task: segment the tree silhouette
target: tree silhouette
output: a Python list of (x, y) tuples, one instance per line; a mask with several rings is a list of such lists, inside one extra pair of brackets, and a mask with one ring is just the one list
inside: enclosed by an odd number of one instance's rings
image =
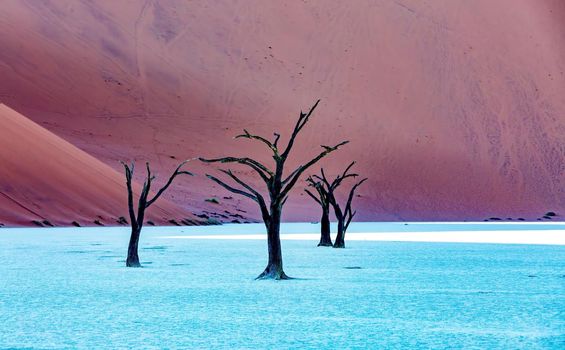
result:
[(324, 150), (309, 161), (299, 166), (288, 175), (284, 177), (284, 168), (297, 136), (306, 124), (320, 101), (319, 99), (307, 113), (301, 113), (284, 150), (279, 150), (278, 143), (281, 135), (274, 132), (274, 140), (270, 141), (263, 137), (252, 134), (245, 130), (243, 134), (237, 135), (236, 138), (243, 138), (258, 141), (269, 148), (275, 163), (274, 169), (269, 168), (263, 164), (250, 158), (222, 157), (224, 158), (208, 159), (200, 158), (203, 162), (214, 163), (236, 163), (247, 166), (257, 173), (266, 185), (269, 196), (268, 201), (255, 189), (238, 177), (230, 170), (222, 170), (239, 188), (234, 187), (215, 177), (207, 174), (207, 177), (227, 190), (255, 201), (259, 206), (263, 220), (267, 230), (268, 252), (268, 263), (264, 271), (256, 279), (289, 279), (283, 269), (282, 253), (280, 239), (280, 225), (282, 210), (290, 191), (307, 169), (329, 154), (348, 142), (344, 141), (334, 146), (321, 146)]
[(319, 181), (314, 180), (311, 176), (307, 178), (308, 186), (316, 189), (317, 196), (308, 189), (304, 191), (320, 205), (322, 210), (322, 214), (320, 222), (321, 226), (321, 231), (320, 240), (317, 246), (333, 246), (330, 233), (330, 204), (327, 192), (323, 184)]
[(321, 170), (321, 176), (314, 175), (313, 178), (321, 181), (327, 193), (327, 198), (334, 210), (335, 215), (338, 222), (338, 230), (333, 247), (336, 248), (344, 248), (345, 246), (344, 240), (346, 232), (352, 219), (357, 212), (352, 210), (351, 204), (356, 190), (361, 184), (367, 180), (367, 178), (365, 178), (355, 184), (351, 189), (349, 193), (345, 207), (343, 210), (335, 198), (335, 189), (340, 186), (343, 181), (348, 178), (354, 178), (358, 176), (358, 174), (352, 173), (348, 173), (349, 171), (356, 162), (352, 162), (341, 175), (339, 175), (330, 183), (325, 174), (323, 168)]
[(126, 263), (126, 267), (141, 267), (138, 255), (138, 246), (140, 235), (144, 220), (146, 209), (152, 205), (165, 191), (172, 183), (175, 177), (181, 174), (194, 175), (187, 171), (180, 171), (181, 167), (189, 161), (184, 161), (178, 166), (169, 178), (165, 185), (150, 199), (148, 199), (151, 188), (152, 182), (155, 178), (151, 173), (150, 167), (147, 161), (146, 166), (147, 174), (138, 200), (137, 211), (137, 215), (135, 212), (134, 201), (134, 197), (132, 185), (132, 179), (134, 171), (134, 162), (129, 167), (125, 162), (121, 162), (125, 169), (126, 183), (128, 195), (128, 205), (131, 228), (131, 233), (128, 248), (128, 253)]

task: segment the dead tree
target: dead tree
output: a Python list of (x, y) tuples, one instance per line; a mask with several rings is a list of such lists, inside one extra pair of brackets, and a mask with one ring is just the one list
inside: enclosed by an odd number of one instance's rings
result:
[(336, 248), (345, 248), (344, 238), (349, 225), (356, 213), (356, 211), (352, 211), (351, 205), (356, 190), (361, 184), (367, 180), (367, 178), (365, 178), (355, 184), (351, 189), (349, 193), (345, 207), (342, 209), (336, 199), (335, 192), (336, 188), (340, 186), (343, 181), (348, 178), (354, 178), (358, 176), (358, 174), (352, 173), (348, 173), (351, 168), (356, 162), (352, 162), (345, 170), (343, 174), (339, 175), (330, 183), (325, 174), (323, 169), (321, 169), (321, 176), (316, 175), (313, 177), (322, 182), (327, 194), (328, 200), (333, 208), (338, 224), (338, 230), (333, 247)]
[(317, 246), (333, 246), (330, 233), (330, 204), (327, 192), (323, 184), (319, 181), (314, 180), (312, 177), (308, 177), (307, 181), (309, 186), (315, 189), (318, 195), (313, 194), (310, 190), (306, 189), (305, 188), (305, 192), (312, 198), (321, 206), (322, 211), (321, 222), (320, 220), (321, 227), (321, 231), (320, 240)]
[(146, 209), (154, 203), (165, 191), (172, 183), (175, 177), (181, 174), (194, 175), (191, 172), (179, 170), (188, 161), (184, 161), (177, 167), (164, 186), (150, 199), (148, 199), (151, 188), (152, 182), (155, 178), (151, 173), (149, 163), (146, 163), (147, 174), (138, 200), (137, 215), (135, 212), (134, 201), (134, 197), (132, 185), (132, 179), (134, 171), (134, 163), (129, 166), (122, 161), (125, 171), (128, 196), (128, 204), (131, 227), (131, 233), (128, 248), (128, 252), (126, 262), (126, 267), (141, 267), (138, 255), (138, 246), (141, 230), (143, 226)]
[(272, 153), (275, 164), (274, 170), (251, 158), (222, 157), (224, 158), (208, 159), (200, 158), (203, 162), (214, 163), (237, 163), (251, 168), (263, 181), (266, 185), (269, 196), (268, 201), (255, 189), (238, 177), (230, 170), (220, 170), (225, 174), (240, 188), (234, 187), (211, 175), (206, 176), (227, 190), (251, 199), (257, 203), (260, 209), (261, 215), (267, 230), (268, 252), (268, 263), (264, 271), (256, 279), (286, 279), (290, 278), (284, 273), (280, 237), (280, 226), (282, 210), (290, 191), (305, 171), (324, 157), (349, 141), (345, 141), (333, 146), (322, 146), (323, 151), (309, 161), (298, 167), (286, 176), (283, 175), (285, 164), (293, 147), (296, 138), (307, 122), (319, 103), (319, 99), (307, 113), (301, 113), (285, 148), (279, 150), (278, 143), (281, 135), (276, 133), (272, 142), (261, 136), (252, 134), (245, 130), (243, 134), (237, 135), (236, 138), (243, 138), (258, 141), (267, 146)]

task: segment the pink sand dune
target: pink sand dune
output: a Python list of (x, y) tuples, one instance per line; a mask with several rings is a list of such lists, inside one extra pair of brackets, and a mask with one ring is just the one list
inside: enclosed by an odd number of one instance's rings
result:
[[(95, 220), (106, 225), (117, 225), (118, 216), (127, 217), (125, 182), (123, 175), (110, 167), (28, 119), (5, 105), (0, 104), (0, 120), (2, 127), (0, 141), (0, 210), (0, 223), (7, 225), (33, 225), (32, 221), (40, 222), (47, 221), (53, 225), (70, 225), (74, 220), (81, 225), (94, 225)], [(148, 220), (163, 224), (172, 219), (192, 218), (167, 200), (148, 208)]]
[[(565, 3), (558, 0), (521, 0), (431, 1), (409, 0), (355, 1), (75, 1), (30, 1), (6, 0), (0, 11), (0, 99), (36, 122), (119, 171), (118, 159), (149, 159), (162, 174), (182, 159), (198, 156), (249, 155), (261, 157), (264, 150), (254, 144), (231, 138), (244, 128), (269, 136), (275, 129), (287, 136), (299, 112), (321, 97), (320, 107), (298, 142), (295, 165), (319, 151), (319, 145), (350, 139), (351, 144), (322, 163), (332, 175), (356, 159), (358, 172), (370, 178), (356, 200), (359, 220), (480, 220), (491, 216), (534, 219), (550, 210), (565, 214)], [(245, 210), (250, 217), (258, 218), (254, 204), (227, 193), (201, 176), (179, 182), (179, 188), (166, 197), (187, 212)], [(318, 208), (302, 193), (302, 183), (288, 202), (285, 220), (317, 220)], [(56, 200), (76, 215), (72, 199), (65, 196), (65, 187), (83, 187), (69, 178), (49, 193), (54, 197), (35, 198), (37, 206)], [(19, 184), (39, 190), (43, 182), (34, 177)], [(201, 175), (214, 167), (190, 164)], [(220, 205), (203, 201), (214, 196), (220, 199)], [(241, 175), (258, 184), (245, 168)], [(10, 183), (1, 178), (2, 187)]]

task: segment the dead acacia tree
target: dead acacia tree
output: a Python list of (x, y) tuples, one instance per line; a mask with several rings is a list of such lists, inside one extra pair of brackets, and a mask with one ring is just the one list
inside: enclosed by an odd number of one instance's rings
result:
[(272, 153), (275, 165), (274, 170), (251, 158), (222, 157), (224, 158), (208, 159), (200, 158), (203, 162), (214, 163), (236, 163), (247, 166), (257, 173), (266, 185), (269, 196), (268, 202), (258, 191), (238, 177), (230, 170), (220, 170), (241, 188), (234, 187), (211, 175), (206, 176), (227, 190), (246, 197), (256, 202), (259, 206), (263, 220), (267, 230), (268, 252), (268, 263), (264, 271), (256, 279), (286, 279), (290, 278), (284, 273), (280, 237), (280, 226), (282, 210), (290, 191), (305, 171), (324, 157), (349, 141), (345, 141), (333, 146), (322, 146), (323, 151), (311, 160), (300, 166), (284, 177), (284, 168), (297, 136), (306, 124), (320, 101), (319, 99), (306, 114), (301, 112), (287, 145), (284, 149), (279, 149), (278, 144), (281, 134), (275, 133), (272, 142), (261, 136), (254, 135), (245, 130), (243, 134), (237, 135), (236, 138), (242, 138), (259, 141), (268, 147)]
[(304, 191), (320, 205), (322, 210), (322, 214), (320, 222), (321, 226), (321, 231), (320, 240), (317, 246), (333, 246), (330, 233), (330, 204), (327, 192), (323, 184), (319, 181), (314, 180), (311, 176), (307, 178), (308, 186), (316, 190), (317, 196), (308, 189)]
[(146, 209), (152, 205), (165, 191), (172, 183), (175, 177), (182, 174), (193, 175), (191, 172), (180, 170), (183, 165), (189, 161), (184, 161), (178, 166), (169, 178), (165, 185), (150, 199), (148, 199), (151, 190), (152, 182), (155, 178), (151, 173), (150, 167), (147, 161), (146, 168), (147, 174), (138, 200), (137, 211), (137, 215), (135, 212), (132, 179), (134, 171), (134, 162), (129, 167), (126, 163), (121, 162), (125, 169), (126, 183), (128, 195), (128, 205), (131, 228), (131, 233), (128, 248), (128, 252), (126, 262), (126, 267), (141, 267), (138, 255), (138, 246), (141, 230), (143, 226)]
[(349, 225), (356, 213), (357, 212), (352, 210), (352, 201), (356, 190), (361, 184), (367, 180), (367, 178), (365, 178), (356, 183), (350, 190), (345, 207), (342, 209), (337, 200), (335, 194), (336, 188), (340, 186), (343, 181), (348, 178), (354, 178), (359, 175), (354, 173), (349, 173), (349, 171), (356, 162), (352, 162), (341, 175), (339, 175), (330, 183), (325, 174), (323, 168), (321, 170), (321, 176), (314, 175), (314, 178), (322, 182), (326, 192), (328, 200), (333, 208), (338, 224), (338, 230), (333, 247), (336, 248), (345, 248), (344, 238)]

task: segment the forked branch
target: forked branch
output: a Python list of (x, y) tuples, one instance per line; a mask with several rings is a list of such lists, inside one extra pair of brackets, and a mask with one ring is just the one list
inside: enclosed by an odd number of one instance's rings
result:
[(241, 190), (231, 186), (217, 178), (211, 175), (207, 174), (206, 173), (206, 177), (207, 177), (221, 186), (227, 190), (236, 194), (238, 194), (244, 196), (253, 200), (257, 202), (258, 201), (256, 196), (251, 193)]
[[(146, 207), (148, 207), (154, 203), (166, 190), (172, 183), (175, 177), (182, 174), (193, 176), (194, 174), (188, 171), (181, 170), (181, 168), (190, 160), (185, 160), (177, 166), (177, 167), (166, 183), (155, 195), (151, 200), (147, 201)], [(147, 169), (149, 175), (150, 172), (149, 167), (149, 163), (145, 163), (147, 164)]]
[(313, 194), (307, 189), (305, 189), (305, 192), (320, 205), (322, 206), (323, 205), (321, 200)]
[(278, 141), (278, 137), (276, 138), (274, 142), (271, 142), (262, 136), (251, 134), (245, 129), (244, 130), (244, 134), (237, 135), (235, 138), (242, 138), (258, 140), (266, 145), (270, 148), (274, 155), (274, 156), (278, 158), (279, 156), (278, 150), (276, 144)]
[(262, 178), (264, 182), (269, 183), (271, 179), (275, 174), (264, 165), (259, 162), (247, 157), (242, 158), (230, 157), (224, 157), (222, 158), (209, 159), (203, 158), (197, 158), (201, 161), (208, 163), (217, 163), (215, 162), (224, 163), (237, 163), (245, 165), (253, 169)]
[(123, 165), (125, 171), (128, 196), (128, 211), (132, 225), (141, 226), (143, 224), (138, 222), (138, 218), (143, 218), (145, 209), (154, 203), (167, 189), (172, 183), (177, 176), (183, 174), (193, 176), (192, 172), (181, 170), (182, 166), (188, 162), (188, 159), (179, 165), (172, 174), (164, 186), (158, 190), (156, 194), (148, 201), (148, 197), (151, 190), (152, 181), (156, 178), (153, 176), (148, 161), (146, 164), (146, 169), (147, 173), (138, 200), (138, 211), (137, 215), (135, 214), (133, 188), (132, 182), (134, 171), (134, 163), (129, 166), (123, 161), (119, 162)]
[(317, 181), (311, 176), (307, 178), (306, 182), (307, 182), (309, 187), (313, 187), (316, 191), (318, 195), (317, 196), (315, 195), (307, 189), (305, 189), (305, 192), (311, 197), (319, 204), (323, 207), (325, 207), (329, 205), (327, 192), (321, 182)]
[(356, 213), (356, 211), (352, 211), (352, 201), (354, 197), (355, 192), (358, 187), (368, 179), (364, 178), (354, 185), (351, 189), (346, 203), (345, 210), (345, 215), (346, 219), (345, 230), (346, 231), (349, 225)]
[(301, 110), (299, 118), (295, 126), (288, 143), (286, 148), (280, 158), (286, 159), (288, 156), (293, 146), (296, 137), (301, 130), (308, 121), (313, 112), (319, 104), (320, 100), (319, 98), (311, 108), (308, 113), (303, 113)]
[(248, 190), (249, 192), (239, 189), (229, 185), (221, 180), (211, 175), (206, 174), (206, 178), (207, 177), (225, 189), (233, 193), (241, 195), (251, 199), (259, 205), (263, 219), (265, 220), (269, 220), (269, 212), (265, 201), (262, 195), (240, 179), (233, 174), (231, 170), (220, 170), (231, 178), (237, 183)]
[(136, 217), (134, 210), (133, 196), (132, 181), (133, 174), (135, 166), (133, 161), (130, 168), (125, 162), (121, 161), (121, 163), (124, 167), (126, 178), (126, 183), (128, 195), (128, 212), (130, 217), (130, 221), (132, 224), (132, 226), (137, 226), (137, 222)]
[(281, 193), (285, 195), (289, 192), (296, 183), (302, 174), (302, 173), (315, 164), (324, 157), (336, 150), (340, 147), (350, 142), (348, 141), (344, 141), (332, 147), (326, 146), (321, 146), (325, 149), (320, 154), (305, 164), (300, 166), (291, 173), (282, 183), (285, 186)]

